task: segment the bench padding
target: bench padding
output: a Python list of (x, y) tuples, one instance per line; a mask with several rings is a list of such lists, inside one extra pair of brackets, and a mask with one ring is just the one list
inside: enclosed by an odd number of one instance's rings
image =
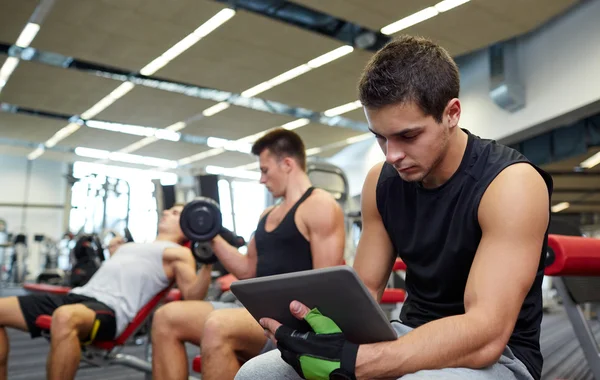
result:
[(576, 236), (552, 235), (548, 235), (548, 246), (550, 251), (550, 255), (554, 256), (550, 263), (545, 269), (545, 274), (549, 276), (600, 276), (600, 239)]

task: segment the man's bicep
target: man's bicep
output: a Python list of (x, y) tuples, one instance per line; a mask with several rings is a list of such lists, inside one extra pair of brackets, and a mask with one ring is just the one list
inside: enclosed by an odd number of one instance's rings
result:
[(513, 329), (524, 300), (532, 285), (537, 273), (542, 253), (543, 244), (549, 221), (549, 198), (548, 189), (541, 175), (530, 164), (516, 164), (502, 171), (486, 191), (479, 206), (479, 221), (482, 232), (482, 237), (472, 265), (465, 293), (465, 309), (467, 313), (476, 314), (489, 321), (490, 327), (497, 328), (499, 339), (507, 341)]
[(376, 187), (381, 169), (381, 165), (377, 165), (370, 170), (365, 181), (361, 198), (362, 229), (353, 266), (359, 276), (374, 296), (379, 299), (389, 278), (395, 257), (394, 249), (377, 208), (376, 193)]
[(167, 275), (170, 279), (175, 280), (178, 286), (181, 287), (181, 283), (188, 281), (195, 276), (195, 261), (189, 249), (181, 247), (164, 249), (163, 259), (165, 263)]

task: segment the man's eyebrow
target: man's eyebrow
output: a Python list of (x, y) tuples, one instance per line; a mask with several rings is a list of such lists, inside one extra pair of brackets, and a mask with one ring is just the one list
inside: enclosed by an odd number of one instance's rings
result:
[[(392, 136), (398, 137), (402, 137), (408, 134), (419, 131), (424, 127), (421, 126), (414, 126), (416, 127), (412, 127), (406, 128), (400, 131), (393, 133)], [(380, 134), (374, 131), (369, 127), (369, 131), (376, 135), (380, 135)]]

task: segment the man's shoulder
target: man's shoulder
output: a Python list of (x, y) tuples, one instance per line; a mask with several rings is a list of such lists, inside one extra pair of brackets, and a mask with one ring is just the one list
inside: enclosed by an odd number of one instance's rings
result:
[(311, 207), (333, 206), (338, 205), (337, 201), (332, 193), (320, 188), (315, 188), (312, 192), (310, 196), (302, 203)]
[(303, 219), (321, 218), (326, 213), (343, 213), (342, 209), (333, 194), (323, 189), (315, 188), (307, 199), (298, 206), (298, 211)]

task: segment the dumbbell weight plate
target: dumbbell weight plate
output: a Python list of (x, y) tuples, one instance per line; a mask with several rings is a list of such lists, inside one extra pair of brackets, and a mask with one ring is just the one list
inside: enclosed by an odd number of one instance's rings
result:
[(218, 234), (221, 229), (222, 221), (222, 216), (217, 202), (209, 198), (203, 197), (198, 197), (186, 205), (183, 210), (180, 217), (180, 224), (183, 234), (191, 241), (197, 241), (202, 242), (212, 240)]
[(216, 262), (217, 258), (212, 249), (209, 242), (195, 242), (192, 246), (192, 252), (196, 260), (204, 264), (211, 264)]

